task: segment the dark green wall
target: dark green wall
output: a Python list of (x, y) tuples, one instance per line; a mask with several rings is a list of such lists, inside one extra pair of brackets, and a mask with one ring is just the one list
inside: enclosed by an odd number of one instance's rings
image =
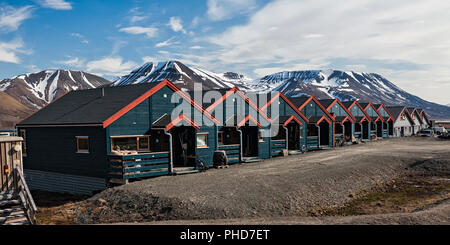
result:
[[(29, 128), (23, 127), (26, 131), (27, 157), (24, 157), (24, 168), (45, 171), (76, 175), (104, 178), (106, 175), (108, 164), (106, 161), (106, 135), (105, 130), (101, 127), (70, 127), (64, 128), (60, 127), (44, 128)], [(90, 153), (76, 153), (76, 136), (88, 136)]]

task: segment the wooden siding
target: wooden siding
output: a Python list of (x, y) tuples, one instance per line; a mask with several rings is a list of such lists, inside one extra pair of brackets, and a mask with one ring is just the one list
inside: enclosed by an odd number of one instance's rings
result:
[(52, 191), (50, 192), (72, 193), (90, 195), (94, 192), (103, 190), (107, 188), (106, 182), (104, 178), (99, 178), (83, 176), (75, 175), (64, 174), (52, 172), (35, 170), (28, 169), (24, 169), (26, 181), (30, 189)]
[(166, 175), (169, 174), (169, 152), (162, 152), (158, 153), (149, 153), (134, 155), (109, 155), (108, 158), (110, 166), (109, 173), (108, 177), (118, 179), (129, 179), (145, 177)]
[[(306, 106), (302, 108), (301, 112), (308, 118), (310, 118), (314, 116), (325, 116), (331, 121), (333, 120), (332, 119), (328, 117), (324, 111), (316, 104), (314, 100), (311, 100)], [(333, 146), (334, 138), (334, 124), (332, 123), (329, 128), (329, 144), (327, 144), (331, 147)], [(316, 148), (312, 146), (315, 144), (315, 139), (309, 139), (309, 136), (307, 140), (307, 145), (308, 149), (314, 149)]]
[[(24, 159), (24, 168), (34, 170), (92, 177), (105, 178), (107, 173), (108, 165), (106, 158), (106, 135), (105, 130), (101, 127), (79, 127), (49, 128), (42, 127), (40, 128), (30, 128), (22, 127), (18, 129), (25, 129), (26, 133), (27, 155)], [(89, 136), (89, 153), (76, 153), (76, 136)]]

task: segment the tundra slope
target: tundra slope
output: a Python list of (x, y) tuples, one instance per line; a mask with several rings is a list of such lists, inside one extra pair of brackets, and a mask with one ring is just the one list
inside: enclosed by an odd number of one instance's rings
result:
[(177, 176), (168, 176), (140, 181), (106, 190), (81, 203), (77, 210), (78, 222), (86, 223), (144, 222), (162, 220), (201, 220), (247, 218), (264, 218), (286, 216), (308, 216), (317, 209), (341, 207), (364, 191), (375, 187), (404, 174), (409, 165), (421, 160), (438, 157), (449, 158), (448, 143), (429, 138), (410, 138), (389, 139), (325, 151), (311, 152), (305, 154), (271, 159), (260, 162), (232, 166), (228, 169), (212, 170), (197, 174)]

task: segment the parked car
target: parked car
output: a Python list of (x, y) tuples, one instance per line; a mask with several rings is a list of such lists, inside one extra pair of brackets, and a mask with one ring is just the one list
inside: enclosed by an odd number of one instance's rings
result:
[(440, 139), (443, 139), (450, 140), (450, 133), (446, 132), (448, 133), (443, 133), (437, 137)]
[(417, 135), (423, 137), (430, 137), (434, 135), (434, 132), (430, 129), (423, 129), (419, 131)]
[(433, 129), (435, 133), (435, 134), (440, 135), (444, 133), (447, 133), (447, 130), (443, 127), (434, 127)]

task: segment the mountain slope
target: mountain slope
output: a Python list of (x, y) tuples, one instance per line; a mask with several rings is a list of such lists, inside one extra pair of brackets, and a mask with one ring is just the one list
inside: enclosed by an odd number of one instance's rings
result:
[(178, 61), (168, 61), (159, 63), (148, 63), (134, 70), (128, 75), (122, 77), (113, 83), (112, 86), (117, 86), (149, 82), (158, 82), (168, 79), (184, 89), (192, 90), (195, 83), (202, 83), (205, 90), (221, 88), (230, 88), (235, 86), (244, 91), (262, 93), (273, 91), (279, 91), (289, 96), (313, 95), (320, 99), (337, 98), (346, 101), (356, 99), (365, 102), (383, 103), (387, 105), (403, 105), (425, 109), (433, 118), (443, 118), (450, 117), (450, 107), (426, 101), (403, 90), (382, 76), (374, 73), (360, 73), (349, 71), (327, 70), (294, 71), (286, 72), (280, 72), (254, 80), (242, 75), (232, 72), (219, 74), (201, 69), (189, 67)]
[(19, 121), (27, 116), (32, 113), (31, 109), (23, 105), (15, 99), (9, 95), (5, 93), (0, 91), (0, 128), (11, 128)]
[(111, 85), (118, 86), (150, 82), (159, 82), (167, 79), (171, 81), (181, 88), (189, 90), (193, 90), (194, 86), (194, 83), (201, 83), (206, 90), (224, 88), (230, 88), (236, 85), (247, 89), (246, 84), (252, 80), (240, 74), (230, 72), (219, 74), (196, 68), (190, 68), (178, 61), (165, 61), (167, 62), (151, 63), (153, 62), (147, 63), (140, 67), (134, 70), (129, 74), (120, 78)]
[(305, 94), (313, 95), (320, 99), (338, 98), (344, 101), (353, 100), (357, 99), (364, 102), (383, 103), (387, 105), (404, 105), (426, 109), (431, 116), (437, 118), (448, 117), (450, 113), (449, 107), (426, 101), (403, 90), (379, 74), (371, 73), (360, 73), (349, 71), (327, 70), (311, 70), (309, 71), (303, 71), (281, 72), (266, 76), (254, 82), (251, 88), (255, 91), (263, 92), (272, 91), (279, 91), (290, 97), (294, 97), (301, 96)]
[(0, 81), (0, 90), (8, 94), (16, 99), (24, 105), (33, 110), (39, 109), (51, 102), (55, 99), (63, 95), (67, 92), (73, 90), (94, 88), (100, 86), (111, 83), (109, 81), (98, 76), (80, 71), (60, 70), (45, 70), (40, 72), (21, 75)]

